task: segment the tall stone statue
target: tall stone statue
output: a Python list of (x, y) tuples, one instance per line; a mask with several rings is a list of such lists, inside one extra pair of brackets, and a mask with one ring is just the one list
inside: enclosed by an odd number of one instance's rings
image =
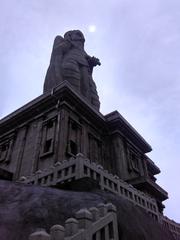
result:
[(91, 105), (93, 105), (98, 111), (100, 106), (99, 98), (97, 92), (95, 83), (92, 77), (93, 67), (101, 64), (98, 58), (92, 57), (87, 54), (84, 49), (84, 44), (85, 40), (84, 36), (82, 32), (78, 30), (73, 30), (65, 33), (64, 38), (58, 35), (55, 39), (51, 56), (50, 65), (47, 72), (44, 84), (44, 92), (50, 91), (54, 87), (61, 83), (63, 81), (68, 81), (77, 92), (85, 97)]

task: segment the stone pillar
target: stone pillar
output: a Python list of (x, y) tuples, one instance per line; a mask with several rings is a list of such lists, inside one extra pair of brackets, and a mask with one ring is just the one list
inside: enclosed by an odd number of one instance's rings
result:
[(116, 206), (111, 203), (107, 203), (109, 204), (106, 204), (108, 213), (109, 212), (113, 212), (116, 213), (117, 211)]
[(78, 221), (74, 218), (70, 218), (66, 220), (65, 225), (65, 236), (72, 236), (78, 232)]
[(93, 216), (92, 216), (91, 212), (90, 212), (86, 209), (82, 209), (80, 210), (76, 213), (76, 217), (79, 222), (79, 228), (82, 229), (86, 229), (91, 227), (92, 223)]
[(55, 225), (53, 226), (52, 226), (50, 230), (51, 240), (64, 240), (65, 232), (65, 230), (63, 226), (59, 225)]
[(88, 210), (91, 212), (92, 216), (92, 221), (94, 222), (98, 220), (99, 220), (100, 216), (100, 214), (99, 210), (95, 207), (92, 207)]

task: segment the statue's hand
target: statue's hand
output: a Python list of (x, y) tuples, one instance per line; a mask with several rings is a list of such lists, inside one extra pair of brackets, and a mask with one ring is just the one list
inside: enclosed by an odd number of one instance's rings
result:
[(93, 66), (95, 66), (99, 65), (100, 67), (101, 64), (99, 59), (93, 56), (92, 58), (91, 56), (91, 62)]
[(93, 68), (95, 66), (99, 65), (100, 67), (101, 64), (98, 58), (97, 58), (93, 56), (94, 57), (87, 56), (87, 61), (88, 59), (89, 65)]

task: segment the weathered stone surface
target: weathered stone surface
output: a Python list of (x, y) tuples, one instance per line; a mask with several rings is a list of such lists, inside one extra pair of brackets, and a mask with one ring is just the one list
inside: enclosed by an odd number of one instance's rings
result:
[(1, 240), (27, 240), (29, 235), (38, 228), (50, 229), (53, 225), (57, 224), (64, 225), (65, 221), (70, 217), (75, 216), (75, 213), (81, 208), (97, 207), (99, 203), (105, 202), (103, 203), (112, 202), (117, 207), (118, 221), (120, 239), (123, 240), (167, 240), (173, 240), (171, 234), (163, 229), (160, 224), (159, 224), (150, 217), (143, 211), (136, 206), (112, 194), (98, 190), (89, 192), (83, 192), (67, 191), (56, 189), (31, 186), (0, 180), (0, 190), (1, 194), (0, 201), (0, 232)]

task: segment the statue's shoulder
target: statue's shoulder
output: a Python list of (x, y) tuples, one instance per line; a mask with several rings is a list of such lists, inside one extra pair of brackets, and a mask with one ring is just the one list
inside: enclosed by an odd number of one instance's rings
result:
[(53, 47), (53, 51), (59, 49), (64, 50), (62, 51), (67, 51), (70, 47), (71, 43), (70, 45), (70, 42), (69, 42), (62, 37), (62, 36), (59, 35), (55, 37)]

